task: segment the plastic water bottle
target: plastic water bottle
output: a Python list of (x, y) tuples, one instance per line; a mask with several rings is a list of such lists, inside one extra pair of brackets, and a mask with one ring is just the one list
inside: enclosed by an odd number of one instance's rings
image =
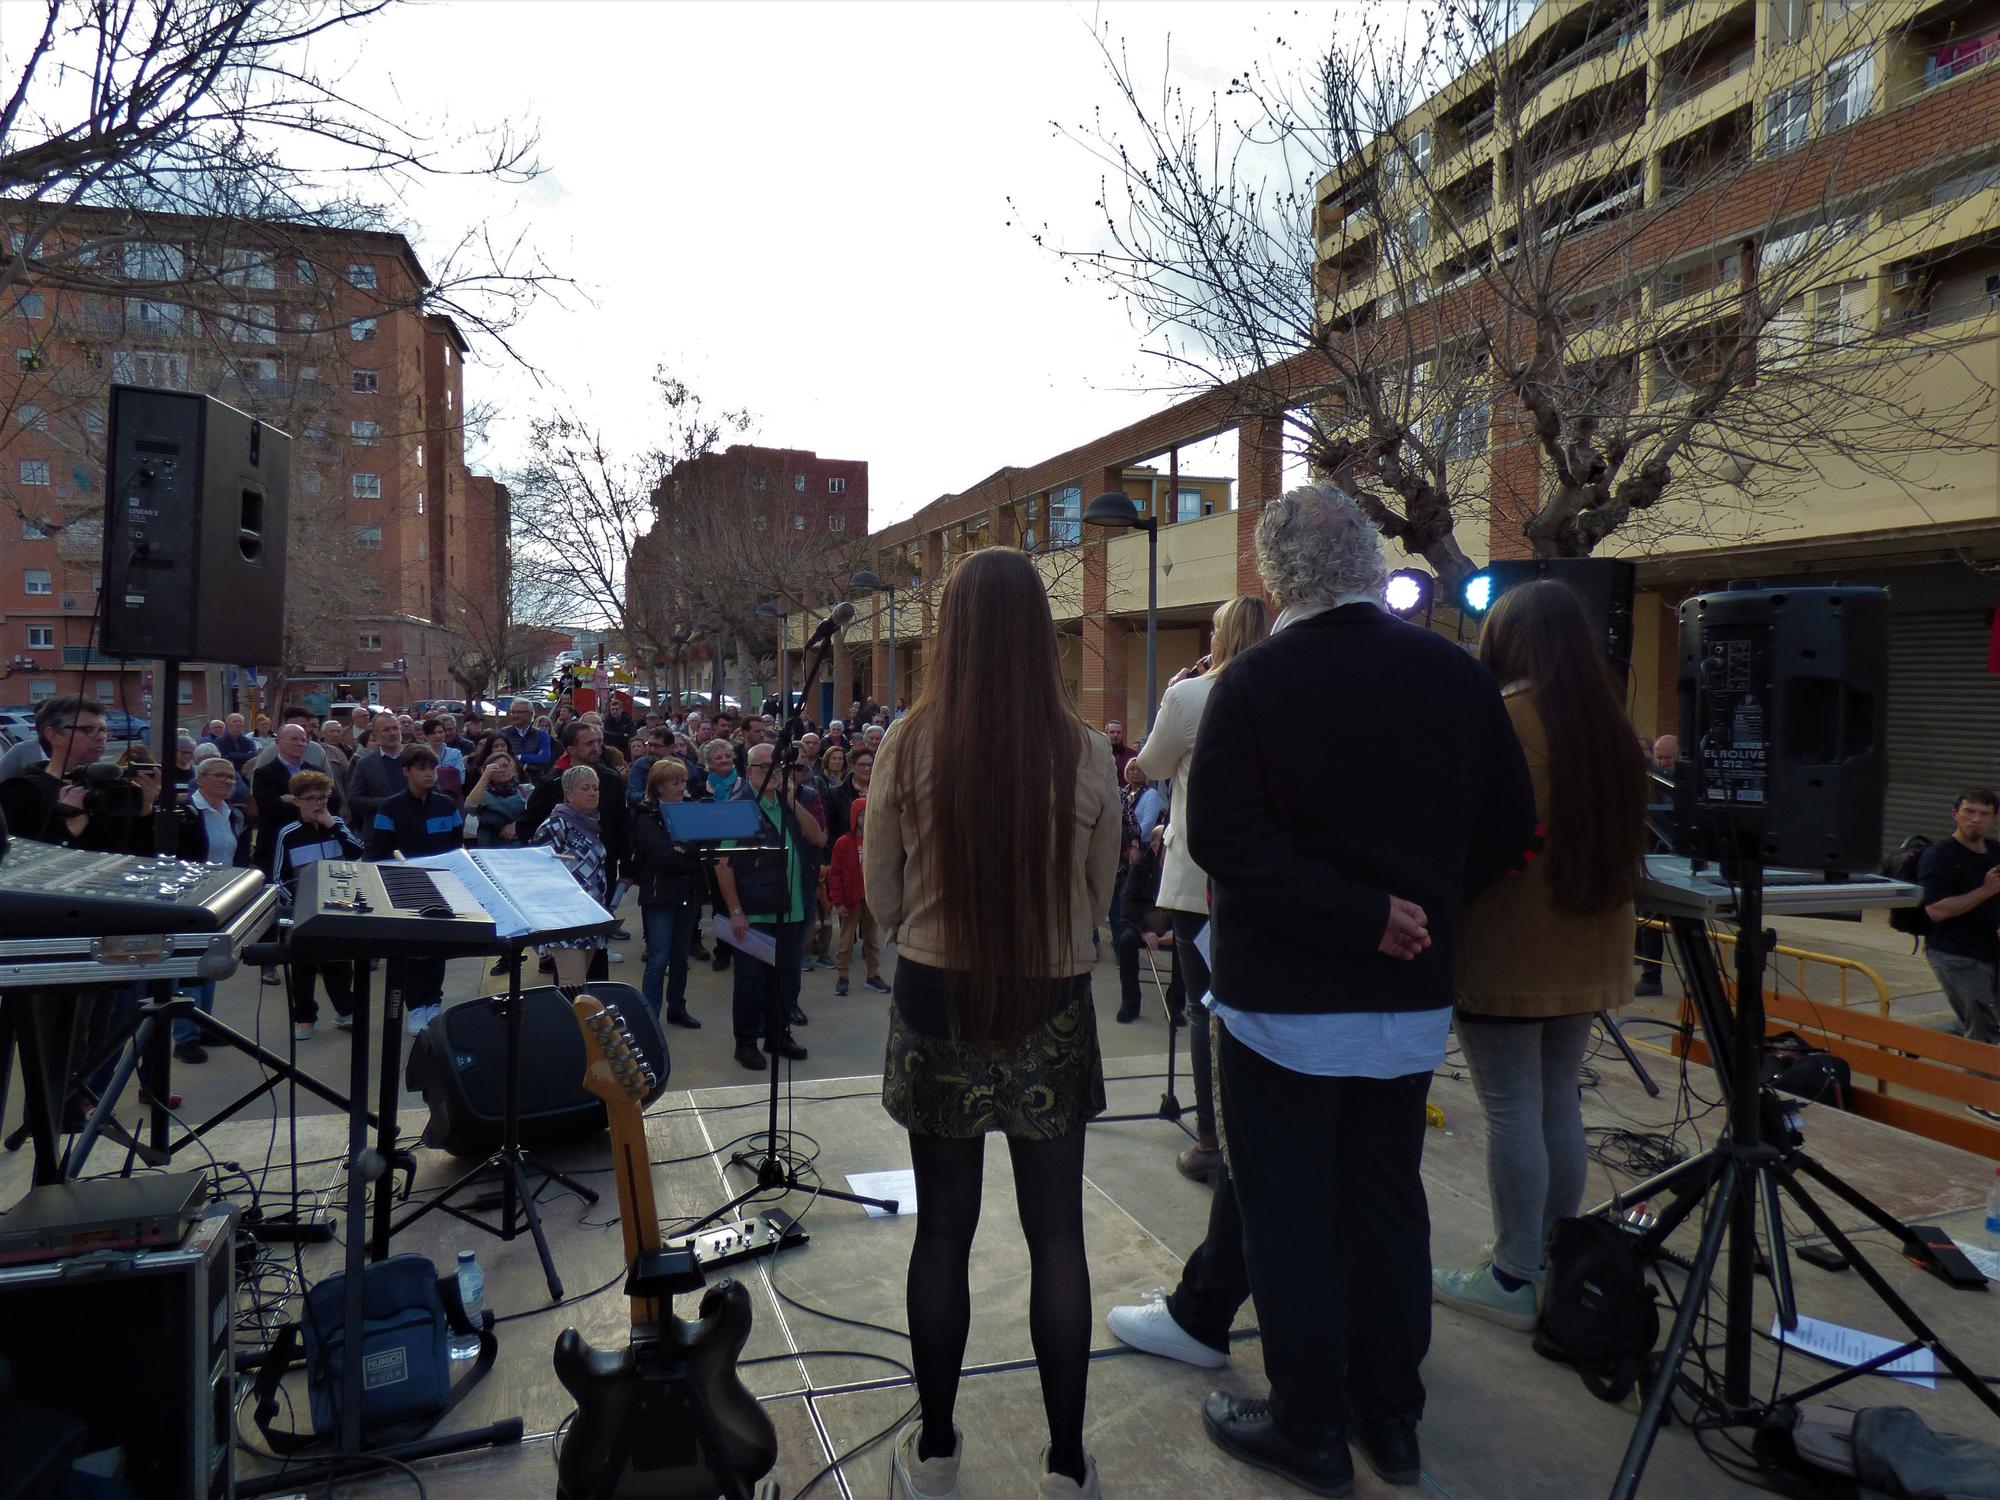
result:
[[(456, 1278), (460, 1298), (468, 1323), (477, 1328), (481, 1321), (484, 1305), (484, 1275), (472, 1250), (460, 1250), (457, 1256)], [(480, 1351), (480, 1340), (476, 1334), (452, 1337), (449, 1355), (454, 1362), (476, 1359)]]
[(2000, 1250), (2000, 1167), (1996, 1167), (1994, 1180), (1989, 1190), (1985, 1211), (1984, 1226), (1987, 1248)]

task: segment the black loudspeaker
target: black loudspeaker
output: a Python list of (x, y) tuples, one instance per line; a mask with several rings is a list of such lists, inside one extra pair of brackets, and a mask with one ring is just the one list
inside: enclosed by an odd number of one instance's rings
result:
[(1606, 658), (1622, 682), (1629, 676), (1633, 638), (1633, 607), (1636, 571), (1634, 564), (1618, 559), (1594, 558), (1496, 559), (1481, 570), (1491, 578), (1493, 602), (1509, 589), (1540, 578), (1551, 578), (1564, 583), (1579, 597), (1587, 616), (1605, 644)]
[(281, 664), (291, 439), (282, 432), (211, 397), (176, 391), (114, 385), (110, 393), (102, 597), (101, 645), (109, 655), (273, 666)]
[[(442, 1011), (412, 1045), (406, 1069), (407, 1086), (423, 1094), (431, 1111), (423, 1142), (463, 1157), (480, 1157), (500, 1149), (505, 1098), (506, 1025), (500, 996), (459, 1003)], [(607, 1127), (604, 1103), (584, 1089), (587, 1054), (569, 1001), (556, 986), (523, 990), (520, 1044), (520, 1139), (530, 1149)], [(667, 1086), (668, 1049), (659, 1025), (634, 986), (593, 982), (585, 988), (609, 1007), (620, 1011), (638, 1049), (658, 1082), (646, 1101), (649, 1105)]]
[(1675, 797), (1680, 852), (1729, 864), (1751, 862), (1835, 873), (1873, 870), (1879, 862), (1885, 797), (1889, 597), (1884, 589), (1861, 587), (1764, 588), (1753, 582), (1687, 599), (1679, 613), (1679, 737)]

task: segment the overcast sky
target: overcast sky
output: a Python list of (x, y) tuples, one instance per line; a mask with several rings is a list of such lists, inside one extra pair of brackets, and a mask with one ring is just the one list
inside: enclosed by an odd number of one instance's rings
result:
[[(1004, 463), (1032, 464), (1162, 405), (1166, 373), (1145, 358), (1124, 307), (1031, 242), (1027, 221), (1081, 242), (1096, 233), (1097, 166), (1050, 127), (1116, 106), (1091, 33), (1094, 17), (1110, 23), (1157, 78), (1171, 39), (1175, 79), (1205, 94), (1269, 52), (1276, 34), (1324, 40), (1356, 7), (1204, 3), (1069, 4), (1054, 0), (693, 4), (556, 0), (439, 0), (371, 21), (355, 59), (328, 57), (363, 94), (390, 85), (409, 112), (446, 112), (456, 124), (533, 120), (548, 175), (526, 190), (430, 182), (408, 206), (425, 248), (448, 243), (468, 221), (526, 228), (551, 264), (580, 283), (568, 310), (543, 302), (519, 329), (518, 346), (550, 384), (543, 389), (486, 347), (468, 376), (468, 400), (496, 399), (502, 414), (478, 460), (497, 472), (518, 459), (530, 413), (564, 398), (596, 417), (619, 448), (643, 450), (655, 432), (650, 373), (665, 361), (715, 403), (756, 413), (756, 441), (871, 462), (872, 527), (974, 483)], [(1183, 455), (1183, 469), (1235, 464), (1232, 444)]]

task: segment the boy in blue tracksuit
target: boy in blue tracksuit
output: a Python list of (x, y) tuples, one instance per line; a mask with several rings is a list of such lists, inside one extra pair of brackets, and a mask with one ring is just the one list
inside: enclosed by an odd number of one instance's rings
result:
[[(450, 797), (437, 790), (438, 757), (428, 745), (419, 743), (402, 750), (399, 760), (407, 789), (387, 799), (375, 813), (368, 835), (367, 859), (378, 862), (392, 859), (398, 854), (413, 860), (462, 847), (464, 815)], [(406, 1035), (417, 1036), (441, 1010), (445, 960), (413, 957), (403, 960)]]

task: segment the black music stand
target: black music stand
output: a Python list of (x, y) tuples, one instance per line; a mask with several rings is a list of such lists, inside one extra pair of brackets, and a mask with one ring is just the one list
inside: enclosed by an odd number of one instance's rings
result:
[[(376, 1258), (385, 1251), (387, 1239), (436, 1209), (509, 1243), (525, 1229), (532, 1234), (552, 1302), (562, 1301), (564, 1291), (527, 1177), (530, 1171), (557, 1182), (591, 1206), (599, 1201), (600, 1194), (538, 1159), (520, 1143), (520, 1039), (522, 1023), (522, 967), (527, 938), (509, 939), (501, 953), (508, 965), (508, 990), (500, 999), (505, 1028), (504, 1097), (501, 1147), (394, 1225), (387, 1224), (386, 1199), (377, 1195), (377, 1233), (381, 1241)], [(461, 1209), (449, 1200), (482, 1178), (498, 1173), (501, 1221), (498, 1225), (477, 1216), (477, 1211), (494, 1205), (490, 1196)], [(589, 934), (590, 928), (536, 934), (539, 941)], [(526, 1225), (517, 1222), (517, 1209)]]
[[(1187, 1126), (1185, 1116), (1190, 1108), (1179, 1101), (1175, 1087), (1178, 1033), (1183, 1025), (1206, 1025), (1207, 1017), (1188, 1014), (1202, 1002), (1188, 995), (1183, 981), (1183, 1020), (1176, 1021), (1167, 998), (1167, 987), (1161, 980), (1152, 950), (1146, 950), (1147, 962), (1163, 1014), (1169, 1025), (1169, 1052), (1165, 1086), (1158, 1109), (1150, 1113), (1134, 1113), (1097, 1116), (1085, 1123), (1093, 1125), (1127, 1122), (1160, 1120), (1173, 1124), (1192, 1139), (1199, 1140), (1198, 1133)], [(1176, 952), (1175, 963), (1180, 963)]]

